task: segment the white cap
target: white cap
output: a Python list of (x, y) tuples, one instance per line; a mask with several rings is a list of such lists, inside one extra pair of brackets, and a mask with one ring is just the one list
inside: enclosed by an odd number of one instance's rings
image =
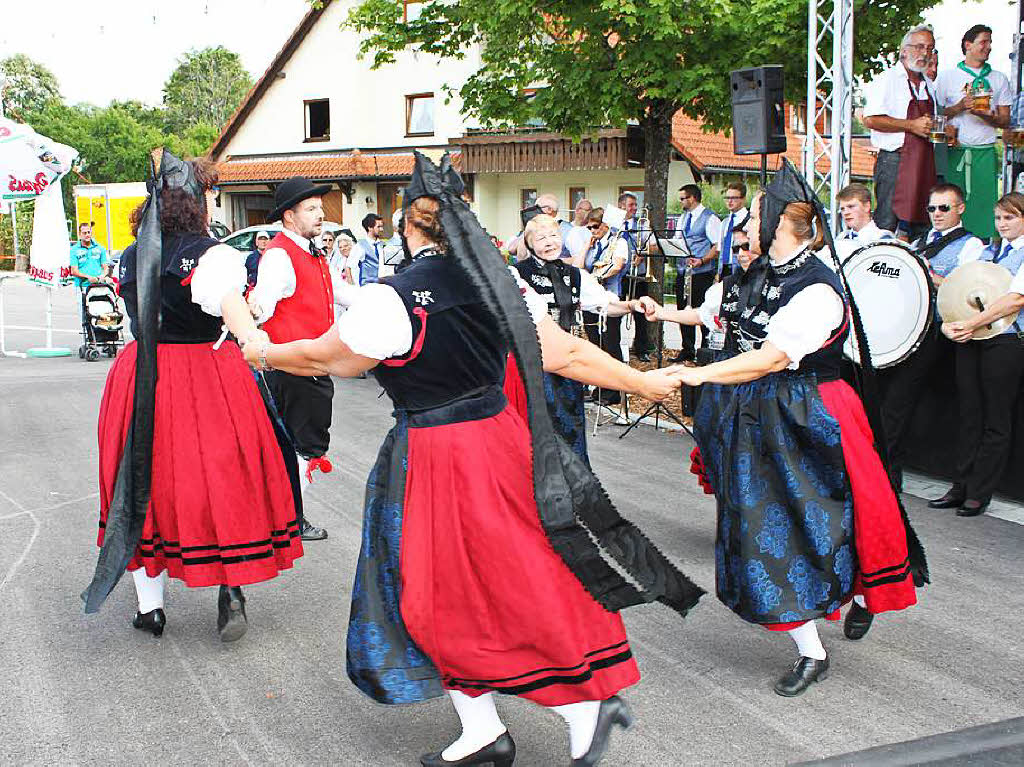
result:
[(392, 219), (392, 223), (393, 227), (397, 228), (402, 217), (402, 209), (398, 207), (393, 214)]
[(269, 239), (270, 239), (270, 237), (269, 233), (263, 230), (261, 230), (256, 233), (255, 238), (256, 239), (258, 239), (262, 237)]

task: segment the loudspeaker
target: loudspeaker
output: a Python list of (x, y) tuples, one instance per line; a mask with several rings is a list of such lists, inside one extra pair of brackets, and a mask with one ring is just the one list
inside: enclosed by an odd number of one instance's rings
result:
[(779, 65), (769, 65), (753, 68), (737, 70), (730, 73), (734, 153), (738, 155), (763, 154), (778, 154), (786, 151), (787, 145), (785, 127), (783, 67)]

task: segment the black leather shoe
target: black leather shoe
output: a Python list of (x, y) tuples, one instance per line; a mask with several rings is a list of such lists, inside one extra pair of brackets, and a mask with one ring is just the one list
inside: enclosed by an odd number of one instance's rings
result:
[(245, 598), (240, 587), (229, 587), (221, 585), (219, 590), (218, 605), (218, 631), (222, 642), (233, 642), (241, 638), (247, 632), (247, 619), (245, 609)]
[(829, 659), (819, 660), (807, 657), (802, 655), (793, 668), (781, 677), (774, 686), (775, 692), (781, 696), (794, 697), (802, 694), (812, 683), (823, 681), (828, 677)]
[(323, 528), (321, 528), (311, 525), (307, 520), (303, 519), (301, 530), (301, 539), (304, 541), (312, 541), (323, 540), (328, 537), (327, 531)]
[(858, 640), (863, 638), (871, 627), (874, 615), (865, 608), (853, 601), (844, 621), (844, 633), (847, 638), (851, 640)]
[(596, 726), (590, 747), (584, 756), (572, 760), (572, 767), (591, 767), (599, 762), (606, 750), (613, 725), (618, 725), (627, 730), (632, 725), (633, 719), (632, 714), (627, 704), (617, 696), (613, 696), (601, 702)]
[(689, 354), (681, 353), (668, 361), (674, 364), (681, 364), (686, 362), (690, 362), (694, 361), (694, 354)]
[(444, 759), (441, 752), (426, 754), (419, 759), (424, 767), (439, 767), (459, 765), (474, 765), (491, 764), (495, 767), (512, 767), (516, 754), (516, 745), (510, 734), (505, 732), (490, 744), (472, 754), (459, 760), (449, 761)]
[(961, 517), (974, 517), (982, 514), (987, 510), (988, 502), (983, 502), (972, 500), (965, 500), (955, 514)]
[(134, 628), (150, 632), (156, 637), (160, 637), (164, 630), (166, 623), (166, 618), (163, 609), (158, 608), (144, 614), (138, 611), (132, 622)]
[(646, 353), (636, 354), (637, 361), (643, 363), (647, 363), (651, 362), (651, 358), (649, 354)]
[(928, 507), (935, 509), (948, 509), (960, 507), (966, 500), (962, 491), (958, 487), (954, 486), (941, 497), (928, 502)]

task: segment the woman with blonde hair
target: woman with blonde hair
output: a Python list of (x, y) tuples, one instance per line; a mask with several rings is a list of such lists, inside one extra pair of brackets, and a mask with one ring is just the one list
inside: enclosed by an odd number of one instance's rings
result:
[[(955, 369), (960, 417), (960, 432), (955, 484), (943, 497), (929, 503), (934, 508), (958, 508), (957, 516), (971, 517), (984, 513), (1006, 467), (1011, 446), (1013, 414), (1024, 372), (1024, 348), (1018, 335), (1024, 331), (1024, 234), (1024, 194), (1010, 193), (1000, 198), (995, 207), (995, 227), (1000, 239), (985, 249), (979, 260), (992, 262), (1006, 268), (1013, 276), (1007, 293), (970, 320), (943, 324), (942, 332), (957, 344)], [(1006, 316), (1015, 316), (1014, 321), (997, 336), (981, 340), (971, 340), (974, 331)]]

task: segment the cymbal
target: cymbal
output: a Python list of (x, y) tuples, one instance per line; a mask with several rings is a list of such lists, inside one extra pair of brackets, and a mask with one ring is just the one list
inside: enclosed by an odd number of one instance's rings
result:
[[(1003, 267), (988, 261), (973, 261), (956, 267), (939, 286), (937, 295), (938, 309), (944, 322), (956, 322), (971, 319), (981, 312), (983, 307), (987, 309), (999, 298), (1007, 293), (1012, 277), (1011, 273)], [(981, 340), (996, 336), (1012, 324), (1016, 315), (1012, 314), (977, 329), (972, 335), (972, 340)]]

